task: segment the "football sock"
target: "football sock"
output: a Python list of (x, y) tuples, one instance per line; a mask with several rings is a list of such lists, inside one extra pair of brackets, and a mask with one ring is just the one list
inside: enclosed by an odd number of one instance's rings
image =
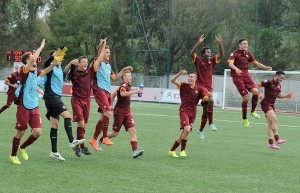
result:
[(131, 141), (132, 151), (133, 151), (137, 150), (138, 144), (138, 142), (136, 141)]
[(169, 150), (174, 151), (176, 150), (176, 149), (180, 144), (181, 143), (177, 142), (177, 140), (176, 140), (173, 145), (171, 149)]
[(20, 147), (21, 149), (25, 149), (25, 148), (35, 142), (37, 138), (32, 135), (34, 134), (31, 134), (28, 138)]
[(20, 144), (20, 141), (21, 139), (14, 137), (12, 143), (12, 151), (11, 156), (16, 156), (17, 154), (18, 149)]
[(181, 151), (185, 150), (186, 146), (187, 140), (182, 139), (181, 142)]
[(102, 123), (103, 137), (104, 138), (108, 137), (107, 136), (107, 134), (109, 123), (109, 117), (105, 116), (103, 116)]
[(278, 136), (280, 135), (274, 135), (275, 140), (278, 141), (280, 137)]
[(10, 107), (9, 105), (5, 104), (5, 106), (4, 104), (0, 110), (0, 114), (1, 113), (6, 110), (6, 109)]
[(50, 132), (50, 136), (51, 144), (52, 152), (55, 152), (53, 153), (57, 152), (57, 129), (53, 128), (51, 128)]
[(247, 119), (247, 102), (244, 102), (243, 100), (242, 105), (242, 117), (243, 119)]
[(97, 139), (100, 134), (102, 130), (102, 122), (103, 121), (99, 120), (96, 125), (93, 137), (96, 141)]
[(258, 95), (253, 95), (252, 98), (252, 107), (251, 112), (254, 112), (258, 102)]
[(204, 129), (207, 122), (207, 116), (203, 114), (202, 116), (201, 123), (199, 131), (201, 131), (201, 133)]
[(213, 120), (213, 110), (214, 102), (212, 101), (208, 103), (207, 110), (207, 114), (209, 122), (209, 125), (212, 124)]
[(273, 139), (268, 139), (269, 144), (273, 144)]
[[(85, 129), (81, 127), (77, 127), (77, 139), (79, 140), (84, 139)], [(85, 147), (83, 143), (79, 146), (82, 148)]]
[(64, 124), (65, 130), (67, 134), (69, 141), (69, 143), (72, 143), (74, 139), (72, 132), (71, 118), (65, 118), (64, 120)]

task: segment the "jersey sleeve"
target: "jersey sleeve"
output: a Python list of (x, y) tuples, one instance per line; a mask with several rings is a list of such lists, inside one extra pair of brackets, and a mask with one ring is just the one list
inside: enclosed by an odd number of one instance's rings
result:
[(194, 53), (192, 57), (192, 60), (194, 64), (198, 64), (197, 63), (199, 60), (200, 59), (196, 53)]
[(261, 87), (268, 87), (270, 84), (270, 80), (263, 80), (265, 81), (258, 82), (258, 86)]
[(126, 84), (122, 84), (119, 88), (119, 92), (121, 93), (122, 92), (126, 92)]
[(248, 55), (249, 55), (249, 59), (248, 60), (250, 63), (256, 61), (256, 60), (253, 55), (249, 52)]
[(110, 76), (112, 78), (113, 78), (117, 75), (112, 71), (111, 71)]
[(231, 52), (230, 56), (228, 60), (228, 62), (234, 62), (234, 61), (236, 57), (236, 53), (235, 52)]
[(52, 62), (54, 59), (55, 58), (51, 55), (46, 61), (44, 64), (44, 69), (50, 66)]
[(181, 90), (180, 89), (183, 84), (184, 86), (184, 82), (180, 82), (180, 83), (181, 84), (177, 85), (177, 89)]
[(208, 97), (207, 96), (208, 91), (204, 88), (200, 86), (198, 86), (199, 98), (203, 100)]

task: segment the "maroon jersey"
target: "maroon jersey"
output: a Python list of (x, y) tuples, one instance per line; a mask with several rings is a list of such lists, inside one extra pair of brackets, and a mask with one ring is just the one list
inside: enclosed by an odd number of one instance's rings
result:
[(91, 67), (84, 71), (75, 70), (73, 73), (72, 78), (72, 87), (73, 93), (72, 91), (72, 96), (83, 98), (89, 98), (91, 94), (91, 83), (93, 76), (93, 67)]
[(212, 90), (212, 75), (216, 64), (219, 63), (216, 56), (208, 60), (204, 58), (196, 56), (198, 55), (194, 53), (193, 57), (193, 61), (195, 65), (197, 73), (197, 79), (196, 84), (199, 85), (200, 85), (205, 88), (211, 92)]
[(278, 96), (281, 92), (281, 84), (280, 84), (274, 79), (269, 80), (263, 81), (258, 83), (260, 86), (265, 87), (265, 94), (264, 98), (261, 102), (261, 104), (265, 104), (274, 105), (275, 102)]
[[(11, 84), (16, 84), (18, 82), (19, 78), (19, 72), (17, 71), (12, 73), (7, 77), (6, 81)], [(18, 89), (11, 86), (9, 86), (7, 93), (8, 95), (13, 94), (14, 96), (15, 90)]]
[(131, 96), (123, 97), (122, 97), (120, 93), (125, 91), (127, 92), (131, 90), (131, 84), (129, 83), (123, 82), (120, 86), (117, 92), (117, 99), (118, 99), (116, 104), (114, 108), (114, 113), (117, 114), (131, 114), (130, 104)]
[(203, 88), (199, 86), (196, 85), (194, 88), (191, 88), (189, 84), (184, 82), (182, 82), (179, 89), (180, 91), (180, 96), (181, 100), (180, 111), (184, 111), (188, 113), (188, 114), (195, 115), (196, 113), (196, 108), (200, 97), (202, 99), (207, 93), (207, 91)]
[[(228, 60), (228, 62), (231, 61), (233, 61), (233, 63), (236, 67), (242, 71), (241, 77), (242, 76), (249, 76), (248, 69), (249, 63), (253, 62), (256, 60), (253, 55), (249, 52), (247, 51), (243, 51), (238, 49), (234, 51), (233, 51), (230, 56)], [(230, 75), (233, 77), (234, 77), (238, 76), (235, 70), (231, 69), (231, 71)]]

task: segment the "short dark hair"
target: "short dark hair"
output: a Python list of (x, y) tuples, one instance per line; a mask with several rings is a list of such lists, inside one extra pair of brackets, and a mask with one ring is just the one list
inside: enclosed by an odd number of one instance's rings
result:
[(211, 48), (207, 47), (203, 47), (201, 50), (201, 55), (202, 57), (204, 53), (205, 55), (205, 51)]
[(238, 44), (241, 44), (241, 42), (246, 41), (248, 40), (246, 38), (242, 38), (238, 40)]
[(280, 70), (278, 71), (277, 71), (275, 75), (277, 76), (281, 75), (285, 75), (284, 71)]
[(82, 59), (88, 59), (88, 57), (86, 56), (80, 56), (78, 59), (79, 64), (80, 63)]
[(23, 54), (21, 58), (22, 63), (25, 65), (27, 64), (27, 60), (30, 58), (31, 52), (27, 52)]

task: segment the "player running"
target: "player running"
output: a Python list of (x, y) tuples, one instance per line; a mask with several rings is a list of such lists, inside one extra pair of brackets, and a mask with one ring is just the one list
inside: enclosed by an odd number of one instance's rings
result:
[(19, 74), (18, 69), (19, 71), (19, 66), (16, 65), (15, 68), (16, 71), (10, 74), (6, 79), (4, 83), (9, 86), (7, 93), (7, 95), (8, 95), (6, 104), (2, 106), (2, 108), (0, 110), (0, 114), (4, 111), (11, 106), (11, 105), (15, 100), (16, 99), (15, 92), (18, 87), (19, 83), (18, 85), (19, 78)]
[(49, 156), (58, 160), (63, 161), (65, 160), (60, 154), (57, 149), (57, 142), (58, 136), (57, 132), (59, 127), (59, 116), (62, 116), (64, 119), (64, 127), (68, 137), (69, 141), (69, 146), (74, 149), (78, 145), (84, 142), (84, 139), (78, 140), (73, 137), (71, 121), (71, 115), (68, 111), (66, 107), (61, 99), (63, 87), (63, 71), (61, 66), (61, 62), (63, 58), (66, 53), (67, 49), (66, 47), (62, 47), (57, 50), (53, 52), (53, 53), (45, 63), (43, 68), (47, 68), (50, 65), (54, 63), (55, 67), (47, 75), (45, 85), (45, 89), (43, 97), (47, 109), (46, 118), (50, 121), (51, 125), (50, 135), (51, 147), (52, 151), (51, 151)]
[[(67, 74), (69, 71), (69, 78), (72, 82), (72, 95), (71, 102), (73, 114), (73, 122), (77, 122), (77, 140), (81, 140), (84, 139), (85, 129), (86, 131), (86, 125), (88, 122), (90, 111), (91, 82), (94, 74), (93, 66), (88, 68), (88, 60), (87, 56), (82, 56), (77, 59), (73, 60), (65, 67), (64, 72)], [(74, 149), (76, 156), (81, 157), (81, 153), (88, 155), (92, 154), (83, 142), (80, 146), (76, 146)]]
[[(131, 137), (130, 136), (130, 141), (132, 149), (132, 158), (136, 158), (143, 155), (144, 150), (138, 150), (137, 131), (136, 133), (135, 123), (132, 117), (130, 106), (131, 95), (137, 94), (139, 93), (143, 93), (143, 89), (131, 90), (131, 84), (132, 76), (130, 71), (126, 71), (122, 77), (123, 81), (118, 90), (113, 93), (112, 96), (112, 105), (111, 105), (113, 108), (113, 102), (116, 96), (117, 96), (117, 102), (115, 106), (114, 107), (114, 121), (112, 131), (106, 135), (110, 138), (116, 137), (119, 133), (122, 126), (123, 124), (124, 126), (126, 131), (128, 131)], [(101, 137), (98, 142), (99, 144), (99, 151), (102, 151), (102, 143), (103, 137)]]
[[(268, 125), (268, 147), (272, 149), (279, 149), (278, 144), (281, 144), (286, 142), (286, 140), (280, 138), (278, 132), (278, 128), (277, 117), (275, 113), (275, 102), (277, 98), (289, 98), (289, 99), (293, 97), (293, 91), (286, 95), (281, 94), (281, 82), (285, 79), (285, 75), (284, 71), (277, 71), (274, 78), (272, 79), (260, 82), (258, 84), (259, 87), (264, 87), (265, 89), (264, 95), (265, 95), (262, 101), (261, 102), (261, 107), (266, 117)], [(275, 138), (275, 143), (274, 145), (273, 138)]]
[(97, 60), (93, 64), (95, 75), (93, 79), (93, 85), (92, 83), (93, 92), (95, 100), (99, 106), (98, 111), (100, 113), (100, 117), (98, 122), (96, 125), (95, 131), (93, 137), (89, 141), (93, 148), (97, 151), (99, 151), (98, 143), (97, 140), (99, 135), (102, 130), (103, 132), (103, 139), (102, 143), (109, 146), (114, 144), (107, 138), (107, 133), (109, 125), (109, 120), (112, 113), (111, 106), (111, 97), (110, 78), (116, 82), (122, 75), (123, 77), (124, 72), (128, 70), (132, 70), (132, 67), (130, 66), (123, 68), (117, 75), (113, 72), (109, 63), (110, 54), (110, 50), (106, 43), (106, 38), (100, 41), (99, 50)]
[(188, 75), (188, 83), (178, 81), (177, 78), (182, 75), (187, 74), (187, 71), (182, 70), (171, 78), (171, 82), (179, 88), (180, 92), (181, 104), (179, 109), (180, 121), (180, 126), (181, 132), (178, 138), (175, 142), (172, 147), (169, 151), (168, 154), (173, 157), (178, 158), (178, 157), (175, 151), (177, 147), (181, 144), (181, 148), (180, 157), (185, 159), (186, 155), (185, 149), (188, 137), (192, 129), (193, 124), (196, 117), (196, 110), (199, 99), (199, 97), (204, 101), (209, 102), (212, 97), (212, 93), (208, 92), (203, 88), (196, 85), (197, 76), (195, 72)]
[(248, 50), (248, 43), (247, 39), (243, 38), (238, 41), (239, 45), (238, 49), (232, 52), (228, 60), (231, 71), (230, 75), (231, 75), (233, 82), (237, 88), (239, 92), (242, 97), (242, 115), (243, 123), (246, 128), (250, 126), (249, 120), (247, 118), (247, 106), (249, 99), (248, 90), (253, 94), (252, 98), (252, 102), (251, 115), (259, 120), (260, 116), (255, 111), (258, 101), (258, 94), (259, 94), (256, 83), (255, 83), (250, 75), (249, 76), (248, 69), (249, 63), (252, 63), (261, 69), (268, 70), (272, 70), (272, 67), (263, 65), (257, 61), (254, 57)]
[[(27, 147), (36, 141), (42, 133), (42, 125), (38, 103), (38, 84), (37, 77), (44, 75), (50, 72), (55, 65), (56, 64), (52, 64), (43, 70), (37, 70), (37, 65), (36, 61), (45, 44), (45, 40), (43, 40), (40, 46), (33, 55), (30, 53), (26, 53), (22, 55), (22, 62), (24, 65), (20, 68), (19, 73), (20, 77), (19, 78), (20, 84), (22, 85), (19, 90), (17, 88), (16, 94), (17, 98), (16, 103), (18, 105), (16, 115), (17, 120), (16, 125), (16, 133), (13, 139), (12, 144), (12, 150), (9, 159), (13, 164), (22, 164), (17, 156), (18, 149), (23, 159), (28, 161), (28, 155), (25, 148)], [(27, 124), (29, 124), (31, 128), (31, 134), (24, 143), (20, 145), (20, 142), (27, 128)]]
[[(218, 54), (213, 57), (212, 56), (210, 48), (206, 47), (203, 47), (201, 51), (201, 57), (197, 56), (196, 52), (200, 44), (204, 41), (205, 37), (204, 34), (199, 37), (199, 39), (196, 44), (193, 48), (191, 52), (191, 55), (196, 68), (197, 74), (197, 79), (196, 84), (205, 88), (207, 91), (212, 92), (213, 88), (212, 87), (212, 78), (214, 69), (216, 64), (218, 64), (221, 58), (224, 54), (224, 51), (222, 43), (222, 39), (220, 35), (215, 36), (219, 48), (220, 54)], [(200, 129), (199, 127), (198, 134), (200, 138), (200, 139), (204, 140), (204, 129), (208, 118), (209, 124), (209, 128), (213, 131), (217, 131), (217, 129), (213, 122), (213, 110), (214, 102), (212, 98), (208, 104), (207, 100), (206, 102), (202, 101), (201, 104), (203, 108), (203, 112), (201, 122)]]

